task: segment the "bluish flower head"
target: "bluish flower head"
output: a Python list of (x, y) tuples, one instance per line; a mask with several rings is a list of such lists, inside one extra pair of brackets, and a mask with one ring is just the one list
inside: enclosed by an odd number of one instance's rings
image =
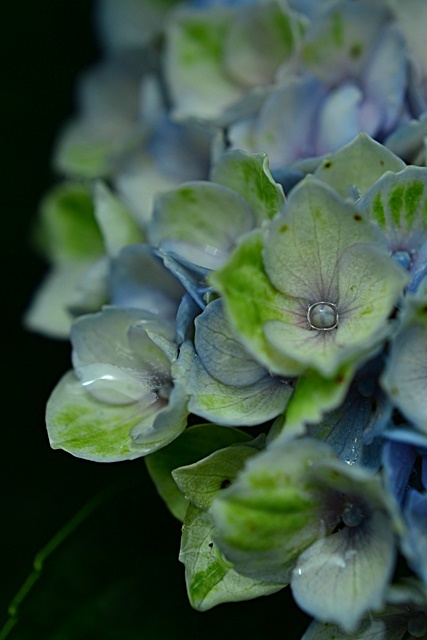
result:
[[(427, 401), (427, 179), (424, 165), (427, 128), (425, 0), (321, 0), (101, 0), (97, 6), (97, 21), (106, 58), (80, 79), (76, 115), (60, 134), (53, 159), (57, 171), (68, 178), (55, 187), (42, 204), (39, 244), (53, 267), (27, 318), (35, 329), (71, 337), (73, 369), (58, 384), (47, 405), (47, 426), (51, 445), (86, 459), (109, 462), (146, 456), (148, 470), (170, 511), (184, 524), (180, 551), (190, 603), (198, 610), (272, 593), (290, 585), (297, 605), (316, 619), (303, 638), (317, 639), (426, 637)], [(403, 569), (417, 579), (400, 580)]]

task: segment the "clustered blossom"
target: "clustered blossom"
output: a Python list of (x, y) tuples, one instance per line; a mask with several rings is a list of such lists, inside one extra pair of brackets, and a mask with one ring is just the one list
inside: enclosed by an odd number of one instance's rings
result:
[(189, 601), (198, 610), (278, 592), (289, 585), (297, 604), (314, 619), (303, 640), (427, 638), (427, 174), (425, 146), (427, 131), (427, 4), (422, 0), (287, 0), (98, 0), (95, 13), (106, 57), (78, 80), (78, 112), (59, 134), (52, 161), (59, 180), (41, 202), (36, 241), (52, 266), (25, 316), (29, 328), (72, 342), (72, 368), (57, 385), (47, 405), (47, 428), (51, 446), (89, 460), (108, 462), (144, 457), (149, 473), (172, 514), (183, 523), (181, 550)]

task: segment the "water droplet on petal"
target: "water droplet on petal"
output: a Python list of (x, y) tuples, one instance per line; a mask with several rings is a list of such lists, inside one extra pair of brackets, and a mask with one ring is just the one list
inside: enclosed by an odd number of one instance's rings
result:
[(325, 331), (335, 329), (338, 325), (338, 313), (336, 305), (334, 303), (321, 301), (313, 304), (308, 308), (307, 317), (308, 322), (313, 329)]
[(360, 525), (364, 518), (364, 514), (361, 508), (356, 504), (348, 504), (345, 508), (341, 516), (343, 523), (347, 526), (352, 528)]

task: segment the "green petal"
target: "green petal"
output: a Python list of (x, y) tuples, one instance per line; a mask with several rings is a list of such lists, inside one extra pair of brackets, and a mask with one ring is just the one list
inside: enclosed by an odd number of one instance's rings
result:
[(99, 462), (110, 462), (137, 458), (147, 453), (143, 447), (135, 444), (131, 436), (131, 431), (138, 423), (149, 415), (146, 408), (137, 403), (124, 406), (108, 405), (92, 398), (84, 389), (73, 373), (70, 372), (63, 377), (54, 390), (47, 404), (46, 421), (50, 443), (53, 449), (62, 449), (78, 457)]
[(244, 466), (246, 461), (257, 453), (263, 446), (265, 438), (258, 437), (256, 440), (235, 444), (214, 452), (210, 455), (192, 464), (175, 469), (172, 473), (173, 478), (188, 501), (204, 511), (209, 510), (213, 500), (220, 491), (234, 482), (239, 472)]
[[(203, 181), (185, 183), (178, 188), (157, 196), (152, 219), (149, 228), (150, 243), (155, 246), (167, 241), (170, 249), (197, 263), (210, 268), (210, 260), (215, 268), (217, 262), (221, 263), (240, 236), (251, 229), (254, 224), (254, 216), (249, 206), (243, 198), (227, 187)], [(194, 251), (203, 255), (206, 261), (206, 265), (194, 260)]]
[(204, 119), (217, 118), (225, 108), (243, 96), (243, 89), (228, 76), (223, 65), (225, 42), (233, 17), (233, 11), (225, 7), (215, 7), (210, 10), (183, 10), (175, 12), (168, 25), (166, 35), (165, 71), (168, 85), (170, 89), (174, 106), (173, 113), (175, 118), (180, 119), (192, 116)]
[(234, 190), (247, 200), (255, 215), (258, 226), (265, 220), (273, 218), (282, 208), (285, 200), (282, 187), (275, 182), (270, 172), (267, 153), (249, 154), (241, 150), (232, 150), (221, 155), (212, 168), (210, 179)]
[[(287, 357), (300, 362), (308, 368), (314, 368), (327, 378), (333, 376), (342, 364), (353, 361), (363, 360), (370, 351), (381, 343), (390, 334), (390, 327), (387, 321), (408, 279), (406, 272), (402, 269), (382, 251), (373, 246), (360, 244), (349, 247), (342, 255), (337, 264), (336, 288), (331, 300), (337, 304), (339, 316), (337, 329), (325, 332), (312, 330), (306, 324), (298, 323), (285, 317), (281, 320), (268, 321), (264, 327), (264, 333), (274, 348)], [(302, 308), (301, 302), (297, 301), (295, 306)], [(319, 299), (328, 300), (327, 296)]]
[(218, 534), (217, 541), (222, 550), (238, 571), (251, 577), (271, 582), (288, 583), (294, 565), (300, 553), (321, 536), (326, 535), (329, 527), (334, 528), (334, 522), (326, 523), (320, 512), (324, 499), (317, 489), (317, 482), (309, 479), (308, 470), (316, 462), (334, 459), (331, 450), (322, 443), (309, 440), (291, 440), (284, 446), (272, 447), (247, 461), (246, 467), (235, 482), (216, 497), (211, 508)]
[(332, 187), (343, 197), (348, 197), (350, 188), (354, 185), (362, 195), (387, 171), (398, 172), (405, 168), (405, 163), (393, 153), (371, 138), (364, 132), (357, 134), (353, 141), (343, 147), (338, 151), (325, 157), (313, 175)]
[(258, 425), (275, 417), (284, 410), (292, 390), (288, 384), (267, 374), (255, 383), (245, 387), (226, 385), (217, 380), (208, 373), (197, 356), (193, 362), (187, 390), (190, 395), (189, 410), (199, 416), (223, 425), (246, 426)]
[(287, 375), (296, 375), (304, 369), (298, 364), (280, 356), (267, 340), (262, 329), (265, 322), (276, 319), (281, 319), (286, 311), (286, 300), (272, 285), (265, 270), (262, 256), (263, 248), (263, 232), (256, 230), (244, 238), (235, 249), (226, 265), (221, 269), (212, 274), (209, 279), (214, 288), (223, 296), (226, 313), (231, 323), (248, 351), (272, 373)]
[(283, 585), (265, 583), (242, 576), (235, 571), (230, 563), (225, 560), (214, 542), (215, 530), (210, 515), (190, 504), (184, 521), (179, 559), (185, 566), (185, 574), (188, 596), (191, 605), (198, 611), (206, 611), (219, 604), (226, 602), (233, 602), (246, 600), (273, 593), (281, 589)]
[(306, 69), (321, 80), (330, 85), (340, 82), (346, 77), (357, 77), (362, 71), (369, 55), (372, 42), (375, 42), (379, 32), (387, 18), (386, 9), (380, 6), (356, 5), (352, 3), (339, 2), (328, 11), (323, 13), (318, 20), (313, 21), (306, 33), (306, 37), (300, 53), (302, 62)]
[(322, 300), (336, 302), (339, 275), (337, 264), (344, 250), (356, 243), (369, 243), (384, 244), (384, 240), (369, 221), (363, 217), (351, 203), (345, 201), (331, 188), (312, 176), (307, 176), (291, 193), (283, 213), (273, 221), (266, 239), (264, 257), (266, 271), (273, 285), (286, 296), (308, 299), (312, 303)]
[(427, 169), (423, 167), (414, 167), (410, 166), (396, 174), (387, 173), (372, 186), (359, 203), (359, 208), (378, 224), (388, 239), (393, 250), (413, 249), (426, 237), (427, 225)]
[(113, 194), (104, 182), (98, 182), (95, 186), (94, 194), (95, 200), (95, 216), (101, 230), (108, 255), (112, 256), (116, 256), (122, 247), (144, 241), (143, 232), (138, 226), (123, 203)]
[(238, 84), (249, 87), (266, 85), (274, 82), (277, 70), (286, 60), (290, 55), (294, 46), (294, 34), (296, 25), (293, 24), (292, 13), (286, 14), (278, 2), (270, 1), (241, 8), (232, 22), (226, 37), (224, 57), (224, 65), (231, 77), (235, 79)]
[(54, 187), (45, 197), (41, 203), (39, 227), (37, 231), (37, 240), (43, 251), (51, 261), (57, 264), (65, 264), (82, 260), (96, 259), (104, 254), (104, 247), (103, 240), (94, 215), (94, 208), (90, 190), (79, 184), (66, 182)]
[(183, 522), (188, 505), (188, 502), (173, 480), (172, 471), (177, 468), (194, 463), (208, 456), (214, 452), (238, 442), (245, 442), (251, 439), (245, 432), (232, 428), (226, 428), (213, 424), (206, 424), (190, 427), (168, 446), (146, 457), (145, 461), (151, 477), (154, 482), (159, 493), (174, 516)]
[(336, 623), (348, 633), (355, 632), (364, 615), (370, 610), (377, 610), (383, 605), (386, 587), (392, 576), (395, 558), (395, 541), (388, 517), (383, 513), (374, 511), (365, 525), (360, 525), (354, 533), (348, 528), (316, 542), (301, 555), (293, 573), (291, 585), (294, 597), (301, 608), (318, 620)]
[(319, 423), (325, 413), (339, 406), (343, 401), (353, 377), (355, 366), (347, 364), (342, 366), (334, 377), (326, 378), (313, 370), (309, 370), (298, 378), (295, 388), (282, 419), (279, 418), (274, 427), (274, 431), (270, 431), (269, 435), (270, 439), (284, 440), (304, 432), (306, 425)]
[(55, 338), (68, 338), (73, 317), (68, 310), (69, 303), (79, 281), (90, 265), (87, 261), (73, 264), (60, 265), (53, 267), (37, 290), (25, 315), (24, 321), (27, 328)]
[(413, 304), (409, 304), (403, 317), (402, 325), (399, 332), (393, 341), (388, 362), (380, 383), (388, 394), (392, 402), (414, 425), (427, 434), (427, 306), (424, 301), (416, 302), (414, 299)]

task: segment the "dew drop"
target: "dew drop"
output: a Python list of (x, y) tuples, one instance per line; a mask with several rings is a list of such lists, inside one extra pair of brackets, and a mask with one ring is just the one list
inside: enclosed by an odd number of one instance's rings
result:
[(351, 528), (359, 526), (364, 519), (364, 515), (360, 507), (356, 504), (348, 504), (345, 508), (341, 516), (342, 522), (347, 526)]
[(308, 322), (313, 329), (325, 331), (335, 329), (338, 325), (338, 313), (336, 305), (334, 303), (321, 301), (313, 304), (308, 308), (307, 317)]

